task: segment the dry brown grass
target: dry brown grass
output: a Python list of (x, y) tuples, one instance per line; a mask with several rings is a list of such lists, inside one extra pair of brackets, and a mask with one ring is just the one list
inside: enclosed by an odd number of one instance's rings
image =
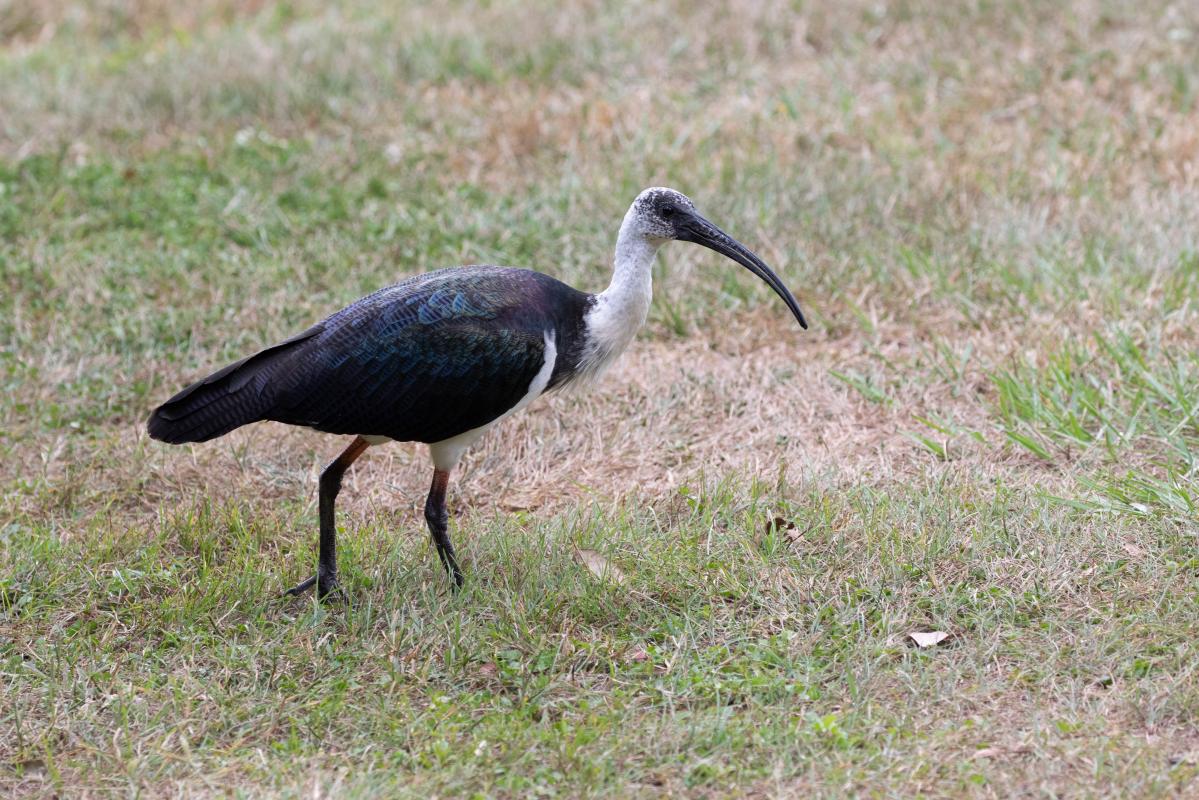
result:
[(23, 54), (57, 38), (79, 40), (141, 37), (164, 32), (195, 34), (206, 29), (218, 29), (240, 18), (253, 17), (270, 4), (264, 0), (199, 0), (182, 4), (171, 0), (96, 0), (86, 3), (64, 2), (60, 0), (1, 0), (0, 5), (0, 42), (8, 51)]
[[(798, 332), (792, 321), (771, 315), (747, 327), (719, 317), (692, 339), (638, 342), (597, 387), (551, 396), (491, 432), (466, 458), (451, 490), (462, 512), (498, 509), (561, 512), (590, 497), (606, 504), (632, 497), (645, 504), (672, 503), (679, 486), (695, 486), (727, 474), (772, 484), (781, 479), (839, 486), (886, 486), (918, 480), (939, 463), (904, 433), (920, 428), (918, 417), (942, 416), (971, 429), (987, 430), (994, 398), (989, 381), (977, 365), (956, 384), (912, 382), (893, 385), (886, 403), (872, 402), (830, 376), (831, 371), (871, 373), (882, 360), (907, 364), (924, 344), (919, 331), (892, 322), (879, 325), (871, 338)], [(62, 490), (28, 500), (24, 513), (46, 514), (63, 502), (103, 503), (107, 513), (125, 512), (131, 523), (183, 494), (222, 500), (251, 495), (265, 500), (304, 496), (314, 505), (318, 472), (343, 446), (334, 438), (269, 422), (243, 429), (214, 444), (167, 450), (149, 441), (138, 418), (116, 428), (97, 431), (82, 442), (72, 433), (43, 434), (29, 441), (7, 466), (12, 475), (37, 476)], [(430, 466), (424, 446), (395, 444), (372, 449), (350, 474), (340, 507), (371, 514), (390, 507), (413, 512), (405, 523), (418, 532)], [(952, 440), (948, 469), (976, 481), (1004, 480), (1013, 486), (1062, 488), (1077, 465), (1047, 463), (1008, 448), (993, 433), (985, 446), (963, 436)], [(999, 364), (1023, 354), (1029, 343), (1022, 330), (982, 328), (953, 337), (958, 347), (974, 351), (976, 364)], [(66, 376), (50, 371), (47, 383), (52, 387)], [(1030, 327), (1051, 328), (1048, 318)], [(943, 334), (945, 323), (929, 322)]]

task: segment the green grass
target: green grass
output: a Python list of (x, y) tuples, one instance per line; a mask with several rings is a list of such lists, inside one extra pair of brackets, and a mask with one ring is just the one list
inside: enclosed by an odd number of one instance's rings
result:
[[(558, 4), (527, 2), (405, 4), (129, 0), (91, 7), (0, 1), (0, 720), (0, 790), (7, 796), (1101, 796), (1188, 796), (1199, 772), (1196, 533), (1199, 529), (1199, 205), (1195, 191), (1199, 19), (1185, 3), (894, 3)], [(649, 323), (623, 365), (592, 393), (553, 398), (508, 421), (468, 457), (452, 488), (453, 536), (464, 556), (466, 590), (449, 593), (420, 518), (427, 457), (416, 447), (376, 448), (350, 475), (339, 503), (340, 557), (349, 608), (276, 598), (311, 569), (316, 547), (315, 473), (341, 443), (269, 424), (186, 450), (149, 442), (141, 428), (149, 409), (183, 385), (405, 275), (450, 264), (494, 262), (536, 267), (591, 291), (605, 285), (618, 220), (641, 187), (673, 184), (776, 268), (798, 295), (813, 328), (802, 335), (769, 290), (713, 256), (678, 244), (662, 251)], [(597, 551), (626, 577), (596, 577), (577, 553)], [(950, 633), (938, 647), (914, 647), (914, 630)]]
[[(346, 531), (344, 556), (353, 608), (326, 610), (313, 603), (280, 603), (263, 564), (277, 564), (280, 580), (308, 571), (307, 535), (312, 516), (244, 505), (196, 506), (131, 532), (97, 521), (72, 542), (57, 540), (52, 530), (6, 530), (15, 579), (5, 590), (6, 613), (18, 636), (3, 655), (11, 684), (14, 768), (35, 764), (60, 791), (93, 774), (92, 788), (168, 787), (185, 764), (196, 788), (241, 785), (288, 793), (316, 781), (349, 793), (586, 793), (616, 787), (722, 788), (807, 775), (812, 789), (885, 784), (895, 763), (911, 763), (947, 793), (1004, 777), (969, 757), (978, 749), (1012, 742), (1016, 716), (1019, 744), (1037, 754), (1099, 759), (1092, 781), (1119, 780), (1124, 766), (1101, 761), (1112, 749), (1161, 763), (1161, 772), (1137, 777), (1163, 792), (1184, 786), (1191, 772), (1168, 769), (1168, 752), (1108, 729), (1106, 719), (1133, 696), (1148, 725), (1171, 726), (1190, 718), (1199, 695), (1176, 685), (1176, 675), (1192, 666), (1195, 611), (1190, 537), (1164, 534), (1136, 564), (1116, 547), (1110, 530), (1043, 507), (1019, 510), (1006, 493), (980, 498), (973, 487), (943, 486), (941, 496), (860, 490), (781, 497), (759, 486), (693, 491), (665, 518), (631, 506), (542, 520), (494, 518), (463, 538), (471, 580), (462, 595), (448, 594), (421, 535), (375, 523)], [(624, 586), (598, 580), (570, 559), (571, 546), (599, 548), (628, 575)], [(768, 507), (786, 512), (803, 535), (787, 546), (763, 544), (758, 535)], [(935, 652), (912, 650), (904, 641), (907, 630), (955, 630), (953, 644)], [(40, 720), (70, 719), (70, 748), (39, 736)], [(1147, 598), (1139, 585), (1147, 568), (1161, 590), (1182, 590)], [(1080, 584), (1060, 580), (1085, 565), (1096, 569)], [(956, 756), (935, 764), (926, 751), (930, 745)], [(1028, 719), (1010, 703), (1040, 709)], [(1033, 542), (1012, 531), (1038, 531)]]

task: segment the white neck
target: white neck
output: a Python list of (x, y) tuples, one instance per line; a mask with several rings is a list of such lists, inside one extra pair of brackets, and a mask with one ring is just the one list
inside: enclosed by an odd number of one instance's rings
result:
[(637, 228), (632, 207), (624, 218), (617, 241), (613, 276), (609, 287), (597, 296), (595, 304), (585, 318), (587, 344), (581, 360), (579, 372), (586, 377), (598, 377), (615, 358), (626, 348), (646, 319), (652, 295), (652, 263), (663, 240), (646, 238)]

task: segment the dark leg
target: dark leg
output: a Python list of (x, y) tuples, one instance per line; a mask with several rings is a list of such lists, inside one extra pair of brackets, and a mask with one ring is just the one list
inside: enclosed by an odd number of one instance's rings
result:
[(296, 596), (316, 585), (318, 598), (323, 600), (333, 594), (342, 594), (337, 582), (336, 533), (334, 515), (334, 502), (340, 490), (344, 473), (370, 445), (364, 438), (358, 436), (340, 455), (325, 468), (319, 479), (319, 510), (320, 530), (318, 567), (316, 575), (288, 590), (286, 594)]
[(449, 476), (448, 471), (435, 469), (431, 487), (425, 506), (425, 517), (439, 556), (443, 565), (452, 578), (456, 589), (463, 585), (463, 576), (457, 563), (453, 547), (448, 534), (448, 513), (446, 507), (446, 494)]

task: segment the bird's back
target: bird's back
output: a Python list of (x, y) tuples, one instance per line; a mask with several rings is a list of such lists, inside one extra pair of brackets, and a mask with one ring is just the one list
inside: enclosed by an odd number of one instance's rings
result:
[(334, 433), (384, 436), (398, 440), (436, 442), (481, 426), (499, 417), (526, 395), (535, 376), (546, 366), (546, 335), (555, 343), (556, 359), (548, 387), (558, 386), (572, 373), (582, 348), (583, 317), (593, 298), (539, 272), (504, 267), (476, 266), (447, 269), (415, 276), (364, 297), (297, 336), (228, 367), (180, 392), (151, 415), (150, 434), (166, 441), (203, 441), (255, 420), (268, 419)]

